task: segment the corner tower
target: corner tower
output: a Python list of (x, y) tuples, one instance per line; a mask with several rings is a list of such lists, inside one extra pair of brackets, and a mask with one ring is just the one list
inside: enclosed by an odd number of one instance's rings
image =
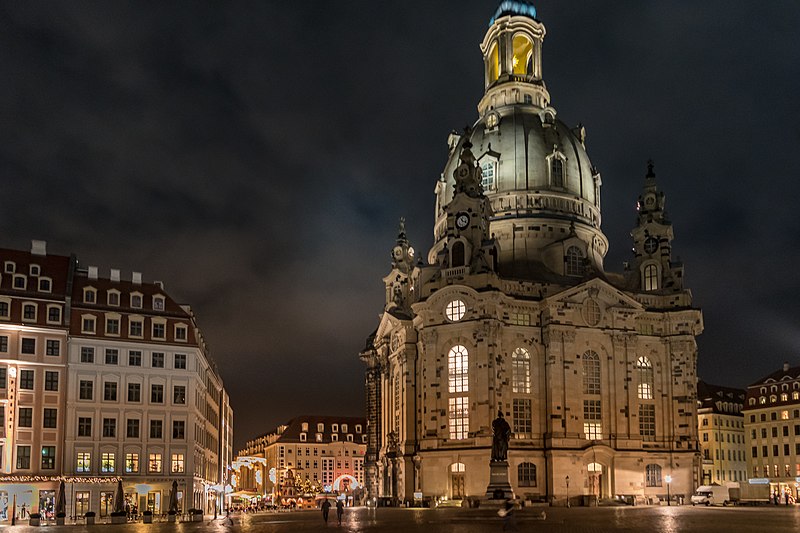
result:
[(498, 251), (498, 271), (503, 277), (528, 280), (545, 280), (562, 277), (577, 283), (586, 277), (603, 272), (603, 261), (609, 244), (600, 227), (600, 175), (590, 162), (585, 147), (586, 134), (583, 126), (569, 127), (558, 119), (542, 77), (542, 44), (546, 33), (544, 25), (536, 19), (535, 7), (525, 1), (503, 1), (495, 13), (481, 45), (485, 67), (485, 92), (478, 105), (478, 119), (466, 135), (451, 134), (449, 158), (437, 189), (437, 208), (433, 247), (428, 255), (432, 264), (446, 244), (447, 214), (444, 208), (453, 198), (455, 187), (453, 173), (460, 164), (459, 156), (465, 143), (470, 143), (482, 173), (482, 185), (493, 212), (488, 236), (496, 240)]

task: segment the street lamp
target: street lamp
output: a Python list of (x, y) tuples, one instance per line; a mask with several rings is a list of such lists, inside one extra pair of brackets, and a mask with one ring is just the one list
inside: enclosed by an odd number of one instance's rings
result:
[(672, 480), (672, 476), (670, 475), (665, 475), (665, 480), (667, 484), (667, 486), (668, 506), (672, 505), (671, 504), (670, 499), (670, 484)]
[(568, 508), (570, 507), (569, 492), (569, 484), (570, 478), (568, 474), (565, 478), (566, 486), (566, 497), (567, 495), (566, 507)]

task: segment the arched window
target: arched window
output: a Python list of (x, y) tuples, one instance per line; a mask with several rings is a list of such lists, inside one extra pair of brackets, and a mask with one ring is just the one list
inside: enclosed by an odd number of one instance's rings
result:
[(532, 60), (533, 52), (533, 47), (531, 42), (525, 35), (516, 35), (513, 39), (512, 44), (513, 48), (512, 65), (512, 72), (516, 75), (533, 75), (533, 64)]
[(449, 384), (449, 392), (453, 393), (468, 392), (469, 388), (468, 383), (468, 351), (463, 345), (457, 345), (450, 349), (448, 356)]
[(530, 353), (525, 349), (520, 347), (515, 350), (512, 355), (512, 389), (514, 393), (531, 393)]
[(558, 157), (554, 156), (550, 159), (551, 181), (551, 186), (558, 188), (564, 188), (564, 167), (563, 160)]
[(454, 473), (461, 473), (465, 472), (465, 465), (462, 463), (454, 463), (450, 465), (450, 471)]
[(582, 370), (583, 374), (583, 390), (584, 394), (600, 394), (600, 362), (598, 354), (593, 351), (588, 351), (582, 355), (583, 366)]
[(651, 291), (658, 290), (658, 270), (656, 265), (651, 264), (644, 267), (644, 291)]
[(662, 470), (660, 465), (654, 464), (647, 464), (646, 467), (646, 487), (662, 487)]
[(637, 393), (639, 399), (649, 400), (653, 399), (653, 383), (654, 377), (652, 365), (650, 361), (647, 357), (642, 356), (638, 358), (635, 366), (638, 380)]
[(465, 247), (463, 242), (457, 241), (452, 245), (451, 258), (451, 267), (463, 266), (465, 263)]
[(499, 75), (500, 68), (499, 59), (499, 50), (496, 42), (491, 45), (490, 51), (488, 57), (488, 66), (487, 64), (488, 72), (488, 84), (491, 84), (498, 79)]
[(584, 259), (583, 254), (577, 246), (569, 246), (566, 252), (565, 259), (565, 269), (566, 275), (573, 276), (579, 276), (584, 274)]
[(518, 465), (518, 485), (521, 487), (537, 487), (536, 469), (536, 465), (529, 462), (525, 462)]
[(489, 160), (490, 161), (485, 161), (481, 164), (482, 182), (482, 186), (484, 191), (492, 191), (495, 187), (495, 161)]

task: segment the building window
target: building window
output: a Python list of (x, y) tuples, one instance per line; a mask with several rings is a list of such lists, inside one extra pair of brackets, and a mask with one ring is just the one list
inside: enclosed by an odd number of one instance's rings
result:
[(518, 485), (524, 487), (537, 487), (536, 469), (536, 465), (529, 462), (525, 462), (518, 465)]
[(464, 346), (458, 345), (450, 349), (448, 356), (449, 384), (449, 392), (453, 393), (469, 391), (468, 376), (468, 354), (467, 350)]
[(30, 321), (35, 321), (37, 314), (37, 306), (34, 304), (23, 304), (23, 320)]
[(21, 370), (19, 374), (20, 375), (19, 384), (20, 389), (30, 390), (34, 390), (34, 370)]
[(164, 403), (164, 386), (161, 384), (152, 384), (151, 387), (151, 400), (150, 398), (151, 403)]
[(104, 382), (104, 401), (117, 401), (117, 382)]
[(0, 301), (0, 317), (5, 318), (9, 318), (10, 316), (10, 304), (6, 301)]
[(181, 341), (185, 342), (188, 338), (188, 332), (187, 327), (178, 325), (179, 326), (175, 326), (175, 341)]
[(43, 413), (43, 428), (50, 429), (57, 428), (57, 408), (44, 408)]
[(149, 473), (160, 473), (162, 470), (162, 453), (150, 453), (149, 455), (148, 468)]
[(600, 360), (598, 354), (593, 351), (588, 351), (583, 354), (582, 359), (583, 387), (584, 394), (600, 394)]
[(56, 446), (42, 446), (41, 459), (41, 468), (44, 470), (51, 470), (55, 469), (55, 460)]
[(30, 338), (21, 338), (21, 346), (20, 350), (22, 354), (35, 355), (36, 351), (36, 339)]
[(129, 383), (128, 385), (127, 402), (135, 402), (137, 403), (141, 401), (141, 383)]
[(91, 452), (77, 452), (76, 471), (78, 473), (89, 473), (91, 470)]
[(82, 333), (94, 334), (96, 330), (96, 318), (92, 316), (85, 316), (82, 320)]
[(140, 435), (140, 419), (127, 419), (126, 424), (126, 434), (127, 438), (133, 438), (138, 439)]
[(655, 413), (655, 406), (650, 404), (639, 404), (639, 424), (640, 434), (643, 438), (643, 440), (650, 441), (655, 440), (655, 426), (656, 422)]
[(143, 321), (139, 320), (129, 320), (129, 336), (132, 337), (141, 338), (143, 335)]
[(0, 336), (0, 352), (5, 353), (9, 352), (8, 351), (8, 336)]
[(526, 349), (519, 347), (514, 350), (512, 357), (512, 391), (515, 393), (531, 393), (531, 387), (530, 354)]
[(7, 273), (14, 273), (15, 271), (15, 263), (11, 261), (6, 261), (4, 264), (4, 272)]
[(115, 473), (115, 454), (106, 452), (101, 454), (101, 473)]
[(532, 426), (532, 418), (531, 399), (514, 399), (513, 401), (513, 413), (514, 435), (516, 438), (523, 439), (531, 438)]
[(142, 308), (142, 295), (139, 293), (132, 293), (130, 296), (131, 307), (134, 308)]
[(125, 457), (125, 473), (139, 473), (139, 453), (127, 453)]
[(186, 369), (186, 354), (175, 354), (174, 357), (174, 368), (177, 369)]
[(84, 303), (95, 303), (96, 301), (96, 290), (92, 288), (84, 288), (84, 290), (83, 299)]
[(109, 335), (118, 336), (119, 334), (120, 320), (117, 318), (106, 318), (106, 334)]
[(112, 365), (117, 365), (119, 358), (119, 353), (118, 349), (105, 349), (105, 364)]
[(18, 410), (18, 427), (28, 428), (32, 428), (32, 408), (28, 407), (20, 407)]
[(602, 439), (602, 423), (601, 400), (583, 400), (584, 422), (584, 432), (586, 440), (598, 440)]
[(46, 391), (58, 391), (59, 387), (59, 373), (55, 371), (45, 371), (45, 385), (44, 387)]
[(185, 463), (184, 454), (180, 453), (173, 453), (171, 457), (171, 473), (184, 473), (185, 469)]
[(555, 188), (564, 188), (564, 161), (559, 157), (554, 155), (550, 161), (551, 181), (551, 185)]
[(108, 305), (113, 306), (119, 306), (120, 299), (120, 293), (115, 290), (109, 290), (107, 294), (107, 299)]
[(48, 278), (40, 278), (39, 281), (39, 291), (48, 293), (51, 292), (52, 284), (51, 280)]
[(181, 440), (185, 439), (185, 421), (181, 420), (173, 420), (172, 438), (175, 439)]
[(152, 323), (152, 339), (165, 339), (165, 323)]
[(175, 385), (173, 388), (173, 403), (182, 405), (186, 403), (186, 387), (183, 385)]
[(13, 278), (13, 288), (22, 290), (26, 289), (26, 284), (27, 280), (25, 276), (23, 275), (15, 275)]
[(449, 415), (450, 439), (466, 439), (468, 434), (469, 426), (468, 401), (468, 397), (457, 397), (449, 399)]
[(31, 461), (31, 446), (24, 446), (20, 445), (22, 446), (17, 446), (17, 469), (30, 469)]
[(149, 437), (152, 439), (163, 439), (163, 420), (150, 420), (150, 426)]
[(60, 356), (60, 340), (55, 340), (49, 339), (51, 340), (46, 340), (46, 350), (45, 354), (48, 356)]
[(157, 311), (163, 311), (165, 308), (165, 300), (163, 297), (159, 296), (154, 296), (153, 299), (153, 309)]
[(116, 419), (112, 418), (103, 418), (103, 438), (116, 438)]
[(7, 368), (5, 367), (0, 367), (0, 389), (7, 389)]
[(584, 257), (582, 252), (577, 246), (569, 246), (566, 252), (565, 259), (565, 273), (569, 276), (580, 276), (584, 274)]
[(644, 266), (644, 291), (651, 291), (658, 290), (658, 270), (656, 265), (651, 264)]
[(91, 437), (92, 431), (92, 419), (89, 417), (78, 417), (78, 437)]
[(484, 161), (481, 165), (482, 181), (482, 186), (484, 191), (490, 191), (495, 189), (495, 174), (496, 164), (494, 160)]
[(152, 352), (151, 365), (154, 368), (164, 368), (164, 353), (156, 352)]
[(80, 363), (94, 363), (94, 347), (82, 347), (80, 354)]
[(662, 487), (662, 470), (660, 465), (654, 464), (648, 464), (646, 467), (646, 487)]
[(87, 380), (79, 380), (79, 399), (84, 400), (93, 400), (93, 381)]
[(129, 366), (133, 366), (140, 367), (142, 364), (142, 352), (137, 350), (130, 350), (129, 353), (129, 363), (128, 361)]
[(61, 320), (61, 308), (56, 306), (49, 306), (48, 309), (48, 315), (47, 322), (52, 323), (60, 324)]
[(653, 399), (653, 387), (654, 377), (652, 364), (647, 357), (642, 356), (638, 358), (635, 366), (638, 384), (637, 389), (638, 398), (641, 399), (649, 400)]
[(459, 321), (465, 316), (466, 310), (466, 306), (464, 302), (457, 299), (449, 302), (446, 306), (445, 311), (445, 315), (448, 320), (455, 322)]

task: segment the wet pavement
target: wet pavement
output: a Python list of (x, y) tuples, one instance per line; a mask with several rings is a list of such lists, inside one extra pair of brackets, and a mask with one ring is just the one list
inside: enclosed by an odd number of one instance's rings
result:
[[(300, 533), (326, 531), (347, 533), (368, 532), (404, 533), (409, 532), (440, 533), (468, 533), (503, 531), (504, 520), (488, 509), (380, 509), (352, 508), (345, 511), (341, 527), (337, 524), (335, 510), (331, 511), (327, 526), (323, 521), (321, 511), (304, 511), (232, 515), (231, 519), (206, 517), (205, 522), (170, 524), (171, 523), (83, 526), (15, 526), (13, 530), (27, 533), (40, 532), (89, 532), (93, 533), (121, 531), (136, 533), (188, 533), (203, 531), (227, 531), (247, 533)], [(641, 507), (557, 508), (526, 508), (515, 513), (516, 530), (530, 532), (596, 533), (614, 531), (658, 533), (686, 532), (693, 533), (723, 533), (800, 531), (800, 506), (726, 507), (694, 507), (688, 506), (656, 507)], [(546, 512), (546, 518), (542, 520), (541, 511)]]

